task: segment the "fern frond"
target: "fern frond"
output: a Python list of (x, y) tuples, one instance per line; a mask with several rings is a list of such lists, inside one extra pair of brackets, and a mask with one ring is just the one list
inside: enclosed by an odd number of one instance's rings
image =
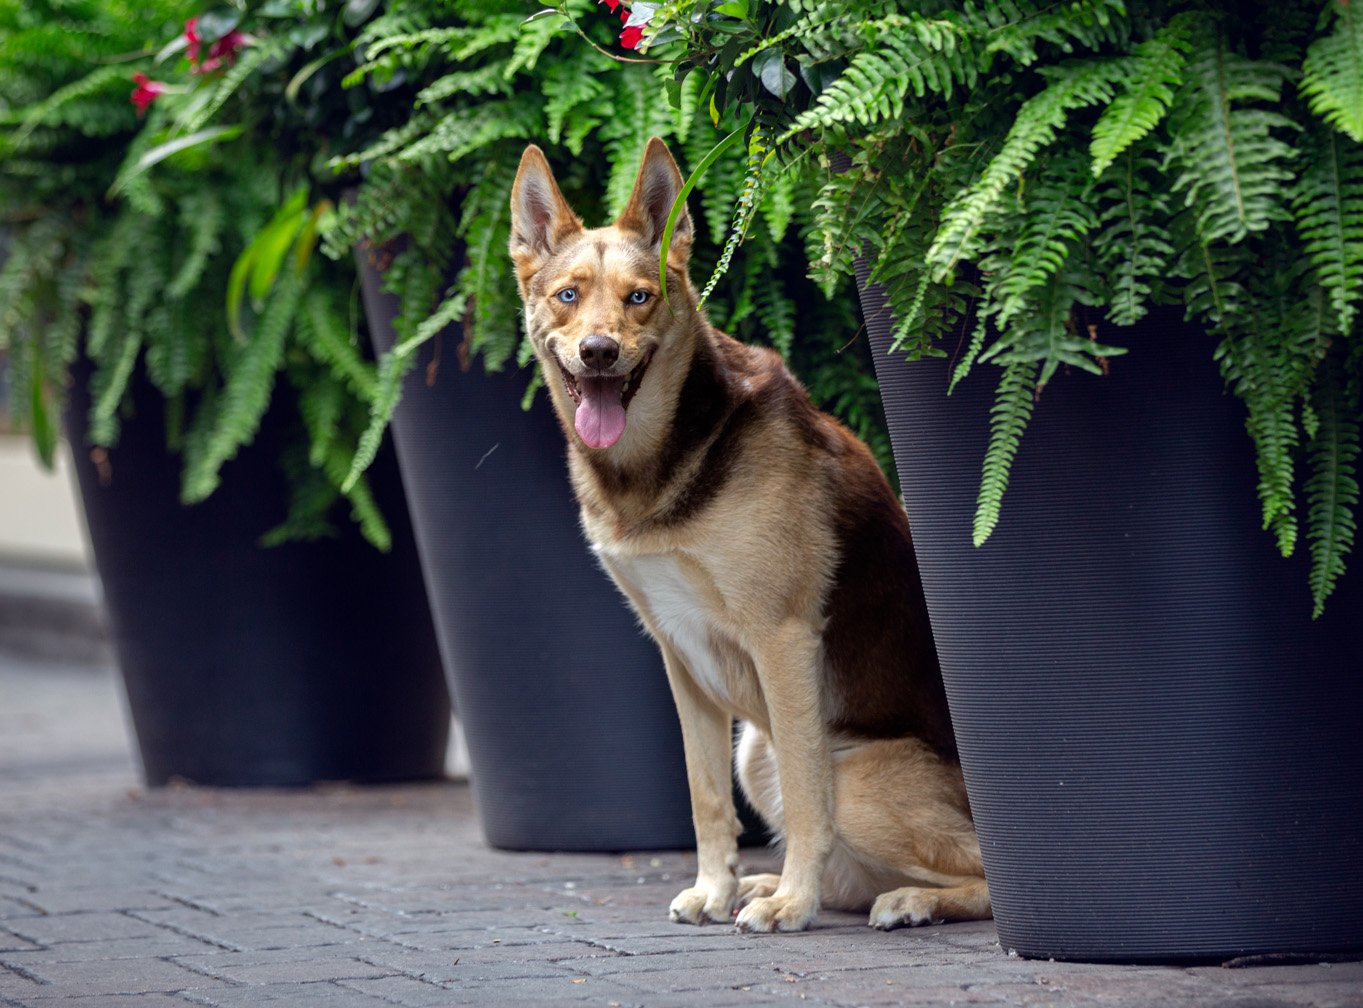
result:
[(823, 90), (812, 107), (797, 117), (777, 140), (778, 145), (804, 130), (820, 130), (839, 124), (853, 124), (865, 128), (902, 116), (906, 96), (911, 92), (920, 97), (930, 93), (949, 98), (955, 85), (973, 85), (978, 71), (972, 55), (963, 49), (964, 31), (953, 20), (895, 15), (860, 26), (869, 44), (854, 55), (840, 76)]
[(1182, 80), (1182, 71), (1192, 44), (1192, 33), (1198, 13), (1185, 12), (1176, 16), (1152, 38), (1136, 47), (1133, 53), (1129, 73), (1121, 83), (1122, 88), (1094, 125), (1090, 149), (1092, 175), (1099, 176), (1124, 151), (1155, 128), (1166, 113)]
[(187, 445), (181, 496), (184, 503), (195, 503), (208, 497), (218, 485), (220, 468), (236, 455), (239, 448), (252, 440), (269, 403), (300, 298), (305, 286), (304, 274), (295, 269), (287, 268), (281, 271), (263, 311), (257, 319), (250, 339), (233, 355), (214, 417), (200, 449)]
[(304, 295), (295, 324), (297, 328), (297, 342), (312, 355), (328, 364), (333, 375), (360, 399), (368, 401), (374, 393), (376, 378), (374, 366), (362, 358), (355, 342), (355, 334), (345, 318), (333, 307), (331, 293), (324, 288), (312, 287)]
[(1014, 363), (1004, 368), (991, 411), (989, 443), (985, 455), (982, 477), (973, 524), (973, 544), (978, 547), (986, 541), (998, 523), (1003, 498), (1023, 433), (1030, 419), (1034, 407), (1037, 365), (1029, 363)]
[(1278, 111), (1285, 70), (1278, 65), (1252, 61), (1230, 50), (1219, 34), (1206, 42), (1188, 61), (1177, 114), (1172, 124), (1173, 142), (1170, 158), (1180, 168), (1173, 184), (1194, 212), (1203, 243), (1238, 242), (1250, 233), (1263, 231), (1273, 222), (1288, 218), (1284, 185), (1292, 179), (1293, 149), (1274, 135), (1273, 130), (1298, 128)]
[(927, 255), (935, 279), (943, 281), (959, 261), (971, 258), (978, 250), (979, 234), (987, 216), (997, 209), (1006, 191), (1054, 139), (1072, 110), (1111, 100), (1115, 81), (1125, 73), (1124, 60), (1095, 60), (1067, 64), (1052, 75), (1047, 87), (1021, 105), (1005, 140), (976, 183), (956, 197), (944, 209), (938, 233)]
[(223, 75), (216, 85), (210, 98), (179, 124), (180, 135), (188, 136), (204, 128), (222, 109), (242, 85), (270, 61), (285, 56), (294, 43), (287, 38), (282, 36), (266, 37), (241, 52), (236, 61)]
[[(544, 111), (548, 139), (554, 143), (563, 142), (575, 156), (580, 155), (587, 133), (600, 123), (605, 112), (603, 99), (608, 87), (597, 74), (585, 73), (567, 64), (555, 63), (545, 71), (541, 84), (544, 95)], [(565, 123), (568, 127), (565, 135)]]
[(730, 261), (738, 246), (745, 238), (754, 215), (761, 202), (763, 189), (771, 160), (772, 153), (765, 130), (758, 124), (753, 129), (748, 139), (747, 162), (743, 182), (737, 197), (733, 222), (711, 276), (700, 293), (700, 303), (704, 304), (727, 269)]
[(1248, 409), (1246, 428), (1255, 446), (1258, 475), (1257, 491), (1261, 502), (1263, 528), (1274, 532), (1280, 552), (1286, 557), (1294, 551), (1298, 530), (1295, 508), (1294, 479), (1294, 458), (1300, 437), (1292, 406), (1299, 393), (1260, 333), (1247, 336), (1228, 335), (1214, 353), (1228, 384)]
[[(509, 160), (502, 165), (491, 166), (480, 181), (466, 194), (459, 231), (465, 247), (466, 264), (456, 283), (460, 298), (471, 307), (465, 335), (470, 352), (481, 355), (488, 370), (499, 370), (514, 352), (519, 306), (507, 284), (506, 249), (510, 239), (510, 195), (515, 176)], [(447, 314), (449, 321), (459, 316)]]
[(666, 100), (660, 100), (660, 90), (657, 80), (649, 69), (632, 63), (620, 69), (615, 77), (618, 100), (610, 117), (602, 123), (598, 130), (611, 166), (606, 185), (606, 211), (613, 219), (622, 212), (630, 196), (638, 166), (642, 161), (644, 151), (650, 137), (671, 135), (671, 117)]
[(433, 105), (457, 96), (506, 95), (510, 93), (510, 88), (501, 67), (494, 64), (483, 67), (456, 70), (445, 74), (418, 92), (415, 101), (415, 105)]
[(541, 125), (541, 112), (522, 96), (508, 100), (488, 103), (478, 116), (470, 116), (463, 108), (440, 119), (426, 134), (393, 155), (398, 162), (416, 163), (433, 156), (441, 156), (449, 162), (454, 163), (503, 139), (526, 140), (536, 135)]
[(1068, 53), (1076, 47), (1094, 51), (1106, 43), (1119, 42), (1128, 19), (1127, 5), (1120, 0), (1079, 0), (1061, 5), (1045, 3), (1023, 4), (1008, 0), (996, 0), (990, 3), (966, 7), (968, 23), (989, 29), (982, 33), (987, 40), (986, 53), (1005, 52), (1019, 65), (1028, 66), (1037, 61), (1039, 45), (1047, 45)]
[(399, 343), (380, 359), (374, 394), (371, 403), (370, 422), (360, 439), (348, 472), (340, 484), (343, 493), (350, 493), (376, 456), (401, 395), (402, 382), (416, 364), (418, 349), (448, 326), (462, 318), (466, 310), (466, 303), (462, 295), (445, 299), (436, 312), (418, 326), (413, 334)]
[(1029, 307), (1029, 293), (1043, 286), (1064, 267), (1070, 255), (1096, 227), (1097, 220), (1084, 184), (1083, 170), (1072, 152), (1065, 152), (1050, 160), (1039, 173), (1039, 179), (1027, 192), (1020, 225), (1016, 230), (1010, 228), (1005, 239), (1011, 250), (1006, 267), (988, 286), (988, 296), (999, 304), (994, 324), (1004, 330), (1016, 315)]
[(1300, 89), (1314, 113), (1356, 142), (1363, 143), (1363, 11), (1355, 0), (1331, 0), (1328, 6), (1334, 21), (1332, 33), (1312, 42), (1302, 67)]
[(1307, 140), (1308, 158), (1292, 195), (1292, 207), (1297, 229), (1320, 284), (1327, 292), (1341, 332), (1350, 331), (1358, 309), (1357, 303), (1363, 296), (1363, 151), (1331, 132), (1316, 129)]
[(1360, 403), (1350, 395), (1337, 371), (1333, 371), (1318, 385), (1312, 405), (1318, 422), (1309, 447), (1311, 474), (1305, 485), (1307, 504), (1307, 533), (1312, 561), (1309, 581), (1313, 598), (1313, 619), (1321, 616), (1326, 601), (1345, 569), (1345, 559), (1352, 550), (1357, 532), (1357, 512), (1359, 504), (1358, 460), (1360, 452)]
[(1099, 185), (1097, 200), (1099, 207), (1098, 232), (1094, 241), (1102, 274), (1108, 281), (1103, 297), (1108, 321), (1117, 326), (1131, 326), (1144, 316), (1153, 297), (1163, 289), (1176, 251), (1171, 237), (1159, 224), (1169, 216), (1168, 198), (1160, 186), (1149, 180), (1159, 178), (1158, 165), (1152, 158), (1139, 156), (1131, 149), (1121, 155)]

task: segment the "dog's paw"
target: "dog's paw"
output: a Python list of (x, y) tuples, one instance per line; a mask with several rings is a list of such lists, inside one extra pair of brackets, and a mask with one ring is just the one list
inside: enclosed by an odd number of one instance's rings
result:
[(699, 925), (710, 923), (725, 923), (730, 920), (734, 905), (734, 893), (732, 887), (727, 893), (711, 887), (697, 886), (683, 891), (674, 898), (669, 909), (669, 915), (672, 922)]
[(764, 873), (745, 876), (739, 879), (738, 886), (738, 904), (741, 908), (756, 899), (773, 896), (779, 886), (780, 876), (772, 873)]
[(906, 887), (881, 894), (874, 903), (870, 913), (869, 925), (880, 930), (889, 930), (903, 926), (918, 926), (942, 922), (943, 918), (940, 909), (938, 895), (934, 890), (915, 887)]
[(809, 927), (814, 918), (816, 910), (816, 900), (794, 896), (772, 896), (754, 897), (739, 913), (735, 923), (736, 929), (741, 932), (758, 932), (765, 933), (802, 931)]

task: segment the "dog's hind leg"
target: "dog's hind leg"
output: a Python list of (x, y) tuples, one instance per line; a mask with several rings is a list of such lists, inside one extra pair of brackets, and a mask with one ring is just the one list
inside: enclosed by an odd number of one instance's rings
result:
[(840, 855), (833, 863), (849, 867), (841, 879), (830, 876), (826, 884), (829, 904), (859, 910), (872, 903), (868, 924), (883, 929), (936, 922), (989, 919), (991, 908), (978, 842), (970, 816), (959, 767), (944, 762), (919, 741), (905, 738), (861, 743), (850, 746), (835, 755), (835, 802)]
[(990, 898), (985, 880), (981, 878), (962, 879), (959, 884), (939, 888), (913, 886), (900, 888), (881, 894), (872, 906), (868, 924), (882, 930), (888, 930), (902, 926), (912, 926), (950, 921), (983, 920), (991, 916)]
[[(991, 904), (959, 769), (944, 763), (913, 738), (857, 742), (834, 753), (835, 841), (823, 879), (823, 903), (831, 908), (870, 912), (870, 925), (883, 929), (942, 921), (988, 919)], [(779, 835), (784, 829), (774, 754), (763, 734), (749, 728), (742, 736), (737, 752), (739, 777), (749, 800)], [(740, 880), (739, 902), (774, 892), (778, 876), (756, 875)]]

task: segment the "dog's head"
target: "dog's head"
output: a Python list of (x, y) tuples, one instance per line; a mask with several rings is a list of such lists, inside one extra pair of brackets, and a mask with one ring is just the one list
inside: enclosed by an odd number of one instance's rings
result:
[(541, 150), (532, 144), (525, 150), (512, 192), (510, 248), (525, 309), (526, 326), (558, 408), (589, 449), (608, 449), (625, 433), (628, 409), (655, 358), (685, 333), (684, 318), (695, 315), (695, 298), (686, 270), (692, 236), (690, 217), (683, 206), (674, 224), (667, 266), (668, 302), (661, 297), (659, 262), (665, 223), (684, 181), (666, 145), (656, 137), (649, 141), (628, 206), (612, 226), (587, 230), (564, 199)]

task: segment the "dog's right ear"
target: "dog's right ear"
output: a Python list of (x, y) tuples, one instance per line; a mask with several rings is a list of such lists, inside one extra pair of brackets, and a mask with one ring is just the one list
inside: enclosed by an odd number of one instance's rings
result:
[(582, 228), (582, 223), (564, 199), (541, 148), (531, 144), (525, 150), (512, 188), (510, 252), (523, 283), (552, 254), (563, 239)]

